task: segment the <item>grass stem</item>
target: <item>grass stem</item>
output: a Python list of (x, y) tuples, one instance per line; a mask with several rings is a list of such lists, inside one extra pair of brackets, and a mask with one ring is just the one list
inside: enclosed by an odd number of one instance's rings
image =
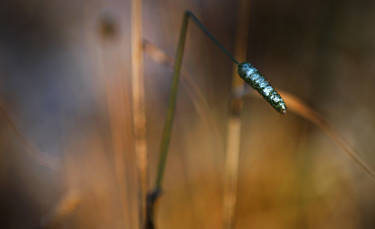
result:
[(147, 153), (146, 130), (145, 98), (144, 86), (143, 67), (142, 42), (142, 0), (132, 0), (131, 19), (132, 64), (132, 96), (133, 118), (133, 127), (135, 138), (135, 146), (136, 162), (139, 191), (139, 223), (140, 228), (144, 228), (146, 205), (146, 198), (148, 186), (148, 157)]

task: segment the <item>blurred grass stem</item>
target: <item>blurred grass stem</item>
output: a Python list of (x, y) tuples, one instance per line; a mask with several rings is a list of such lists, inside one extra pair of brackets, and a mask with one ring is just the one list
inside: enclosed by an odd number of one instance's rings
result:
[(169, 145), (172, 131), (172, 127), (175, 115), (177, 94), (178, 90), (178, 86), (182, 64), (185, 45), (186, 37), (188, 26), (189, 18), (191, 18), (204, 33), (226, 54), (234, 63), (238, 64), (238, 61), (231, 55), (229, 51), (225, 49), (203, 25), (194, 14), (187, 10), (184, 15), (183, 22), (181, 28), (177, 50), (176, 56), (176, 60), (174, 66), (173, 81), (172, 83), (168, 106), (167, 116), (164, 127), (161, 141), (158, 167), (156, 180), (155, 183), (155, 190), (161, 190), (167, 158)]
[(146, 205), (146, 201), (148, 178), (148, 158), (147, 153), (146, 130), (145, 98), (144, 87), (143, 67), (142, 44), (142, 0), (132, 0), (131, 19), (131, 39), (132, 47), (131, 45), (132, 73), (132, 96), (133, 118), (133, 127), (135, 138), (135, 148), (137, 173), (139, 189), (139, 214), (140, 228), (144, 228)]
[(189, 11), (185, 11), (181, 27), (176, 55), (176, 60), (174, 66), (173, 78), (169, 100), (168, 104), (168, 108), (166, 120), (164, 125), (160, 147), (159, 155), (159, 159), (155, 184), (153, 191), (148, 194), (147, 203), (146, 218), (147, 222), (146, 224), (146, 228), (154, 228), (154, 222), (153, 218), (154, 212), (154, 204), (158, 198), (162, 189), (162, 184), (164, 176), (168, 154), (169, 145), (171, 137), (174, 118), (175, 116), (176, 104), (179, 80), (182, 66), (186, 37), (188, 26), (189, 18), (192, 18), (193, 22), (207, 35), (209, 39), (215, 43), (233, 62), (237, 64), (239, 63), (228, 50), (225, 49), (205, 27), (193, 13)]
[[(237, 64), (233, 64), (232, 85), (232, 95), (229, 119), (227, 125), (227, 133), (225, 154), (224, 177), (223, 209), (223, 229), (230, 229), (234, 227), (235, 219), (235, 210), (237, 199), (237, 194), (238, 172), (241, 135), (241, 119), (240, 115), (242, 110), (243, 100), (240, 96), (236, 96), (236, 92), (240, 90), (244, 87), (244, 81), (238, 76), (237, 69)], [(241, 0), (238, 12), (235, 46), (235, 58), (241, 60), (245, 60), (247, 53), (248, 36), (249, 16), (249, 10), (250, 2), (247, 0)]]

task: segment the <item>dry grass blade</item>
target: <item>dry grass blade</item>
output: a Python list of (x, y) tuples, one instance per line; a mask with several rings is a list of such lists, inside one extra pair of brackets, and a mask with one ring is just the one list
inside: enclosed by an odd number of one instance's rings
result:
[(148, 178), (148, 170), (147, 172), (148, 164), (147, 152), (146, 131), (145, 97), (144, 89), (142, 44), (142, 4), (141, 0), (132, 0), (131, 18), (131, 22), (132, 64), (132, 80), (133, 124), (135, 139), (135, 149), (139, 182), (139, 208), (140, 227), (144, 228), (146, 201)]
[(4, 105), (0, 102), (0, 114), (5, 121), (9, 126), (10, 128), (15, 134), (20, 143), (24, 146), (27, 152), (34, 158), (35, 158), (38, 163), (43, 166), (53, 170), (57, 169), (57, 159), (50, 156), (39, 151), (21, 132), (18, 128), (13, 120), (6, 110)]
[(316, 125), (321, 129), (342, 149), (349, 155), (351, 159), (353, 159), (375, 182), (375, 173), (359, 156), (359, 155), (342, 136), (340, 136), (337, 130), (332, 126), (318, 113), (308, 106), (295, 96), (291, 94), (286, 92), (280, 91), (281, 95), (285, 98), (286, 102), (288, 105), (289, 110), (293, 112), (310, 121)]
[[(238, 167), (239, 165), (241, 122), (240, 114), (242, 109), (242, 98), (234, 96), (231, 101), (231, 109), (228, 122), (225, 157), (224, 174), (224, 183), (223, 206), (223, 228), (229, 229), (234, 227), (235, 215), (235, 208), (237, 200)], [(247, 53), (248, 36), (249, 16), (250, 1), (246, 0), (241, 0), (240, 3), (237, 22), (235, 47), (235, 51), (234, 55), (237, 60), (245, 60)], [(236, 95), (236, 91), (242, 89), (244, 85), (244, 81), (238, 76), (237, 71), (238, 65), (233, 63), (232, 86), (232, 95)]]
[(241, 121), (240, 117), (233, 115), (235, 116), (230, 117), (228, 121), (227, 137), (226, 141), (227, 143), (226, 150), (226, 154), (224, 172), (224, 177), (223, 212), (223, 218), (224, 228), (228, 229), (233, 228), (234, 224), (235, 207), (236, 205), (237, 197), (238, 167), (239, 161), (240, 143)]
[[(331, 138), (340, 148), (346, 152), (351, 159), (368, 175), (375, 181), (375, 174), (374, 170), (369, 167), (359, 156), (359, 155), (350, 145), (338, 132), (334, 127), (319, 114), (297, 97), (287, 92), (279, 91), (282, 97), (284, 98), (290, 112), (292, 112), (298, 115), (311, 122), (317, 126)], [(255, 93), (249, 93), (253, 96), (260, 97)]]

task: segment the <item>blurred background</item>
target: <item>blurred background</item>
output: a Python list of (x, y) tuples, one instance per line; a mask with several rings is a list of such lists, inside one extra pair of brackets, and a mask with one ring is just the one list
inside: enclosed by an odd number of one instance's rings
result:
[[(131, 75), (131, 0), (60, 0), (3, 0), (0, 4), (0, 211), (0, 228), (139, 228), (139, 217), (137, 173), (133, 126)], [(230, 51), (235, 52), (237, 30), (243, 22), (248, 35), (242, 49), (247, 55), (247, 59), (263, 72), (275, 87), (293, 94), (304, 101), (331, 123), (346, 140), (361, 153), (361, 158), (375, 169), (374, 141), (375, 113), (373, 94), (375, 87), (375, 1), (323, 0), (307, 1), (247, 0), (246, 21), (239, 20), (244, 0), (142, 0), (142, 37), (170, 56), (174, 57), (184, 10), (190, 9)], [(233, 228), (289, 229), (294, 228), (375, 228), (375, 184), (337, 145), (313, 124), (290, 112), (285, 117), (278, 114), (263, 100), (245, 96), (241, 115), (241, 129), (237, 189)], [(156, 221), (160, 228), (223, 228), (223, 208), (225, 151), (232, 85), (232, 62), (193, 24), (189, 25), (183, 70), (200, 94), (195, 91), (183, 80), (179, 91), (177, 110), (165, 178), (163, 194), (159, 202)], [(143, 65), (145, 87), (146, 125), (150, 188), (155, 177), (160, 139), (166, 112), (173, 71), (144, 52)], [(205, 109), (197, 110), (197, 104), (205, 104)]]

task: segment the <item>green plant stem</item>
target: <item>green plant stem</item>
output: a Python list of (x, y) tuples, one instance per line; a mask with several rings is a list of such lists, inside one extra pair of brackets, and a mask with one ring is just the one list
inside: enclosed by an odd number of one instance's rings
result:
[(176, 60), (174, 66), (173, 80), (168, 104), (168, 108), (166, 120), (164, 126), (160, 147), (159, 161), (158, 163), (157, 174), (155, 182), (155, 186), (154, 190), (149, 193), (147, 197), (146, 219), (146, 223), (145, 225), (146, 229), (154, 229), (154, 215), (155, 203), (159, 196), (161, 191), (162, 183), (166, 166), (167, 159), (170, 140), (172, 132), (173, 123), (175, 115), (178, 86), (182, 64), (188, 25), (189, 14), (185, 13), (182, 24), (180, 33), (176, 56)]
[(171, 88), (171, 93), (169, 99), (167, 116), (164, 127), (162, 137), (160, 148), (159, 160), (156, 179), (155, 184), (155, 190), (161, 190), (167, 159), (170, 140), (172, 132), (172, 128), (175, 114), (177, 94), (178, 90), (178, 86), (182, 64), (185, 45), (186, 37), (188, 26), (189, 18), (192, 18), (193, 22), (216, 44), (233, 62), (237, 64), (239, 63), (233, 56), (230, 52), (223, 47), (199, 20), (193, 13), (189, 11), (185, 11), (183, 22), (181, 28), (178, 46), (176, 56), (174, 67), (173, 80)]
[(166, 165), (167, 159), (170, 140), (172, 132), (172, 128), (175, 115), (177, 94), (178, 90), (178, 85), (180, 77), (180, 72), (182, 65), (184, 51), (187, 31), (188, 27), (188, 21), (189, 15), (185, 13), (184, 15), (183, 22), (181, 28), (179, 40), (174, 67), (173, 80), (168, 104), (168, 108), (167, 115), (163, 131), (162, 138), (160, 146), (160, 153), (156, 180), (155, 185), (155, 189), (160, 190), (162, 185), (163, 177)]
[(168, 105), (167, 117), (164, 125), (160, 147), (160, 151), (157, 172), (154, 189), (148, 193), (147, 198), (146, 216), (146, 220), (145, 229), (154, 229), (154, 216), (155, 203), (160, 195), (162, 189), (162, 185), (166, 166), (170, 141), (172, 133), (172, 129), (175, 115), (177, 95), (181, 69), (182, 65), (187, 31), (188, 27), (189, 18), (192, 18), (193, 22), (203, 31), (214, 44), (220, 48), (222, 52), (231, 59), (234, 63), (238, 65), (239, 63), (228, 50), (223, 47), (199, 20), (193, 13), (189, 11), (185, 11), (181, 28), (174, 66), (173, 79)]
[(232, 61), (233, 62), (238, 65), (239, 63), (233, 55), (226, 49), (224, 47), (207, 29), (194, 14), (190, 11), (186, 11), (185, 14), (186, 15), (190, 16), (195, 24), (200, 28), (202, 32), (206, 34), (206, 35), (217, 47), (221, 49), (224, 54), (229, 57)]

